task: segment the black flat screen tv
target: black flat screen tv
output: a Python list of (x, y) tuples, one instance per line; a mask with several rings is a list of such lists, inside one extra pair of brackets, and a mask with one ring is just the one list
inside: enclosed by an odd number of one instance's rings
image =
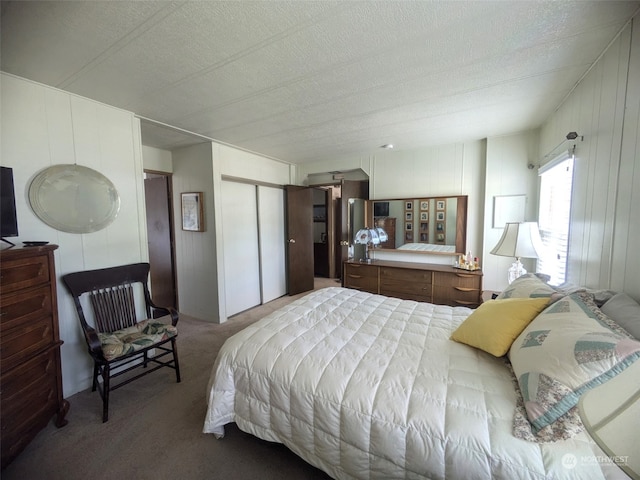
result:
[(387, 201), (381, 201), (379, 202), (374, 202), (374, 217), (388, 217), (389, 215), (389, 202)]
[(16, 210), (14, 185), (12, 168), (0, 166), (0, 237), (7, 243), (13, 245), (12, 243), (4, 239), (4, 237), (14, 237), (18, 236), (18, 228)]

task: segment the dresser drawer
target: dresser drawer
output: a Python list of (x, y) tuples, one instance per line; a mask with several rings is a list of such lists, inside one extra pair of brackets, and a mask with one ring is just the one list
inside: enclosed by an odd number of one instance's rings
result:
[(53, 316), (45, 316), (18, 328), (14, 328), (10, 330), (2, 330), (0, 344), (0, 360), (2, 364), (3, 371), (7, 371), (35, 354), (44, 350), (55, 343)]
[(47, 255), (37, 255), (32, 257), (3, 260), (0, 266), (1, 284), (1, 292), (3, 296), (11, 292), (37, 285), (46, 284), (50, 282), (49, 262)]
[(480, 290), (482, 277), (474, 274), (461, 273), (457, 273), (434, 272), (434, 285), (441, 286), (445, 286), (469, 288)]
[(378, 294), (378, 267), (367, 265), (363, 265), (345, 264), (344, 287), (356, 289)]
[(54, 301), (53, 303), (51, 288), (48, 284), (44, 286), (26, 290), (7, 295), (3, 292), (2, 301), (0, 308), (0, 320), (1, 324), (0, 333), (0, 338), (4, 339), (4, 334), (16, 328), (20, 328), (30, 324), (39, 318), (52, 315)]
[(1, 378), (0, 382), (1, 404), (2, 458), (4, 464), (7, 459), (13, 457), (24, 448), (40, 429), (46, 426), (58, 409), (59, 394), (56, 375), (58, 348), (57, 346), (47, 352), (32, 359)]
[(432, 272), (428, 271), (407, 269), (385, 268), (380, 268), (380, 294), (419, 301), (430, 302), (432, 297)]
[(463, 306), (471, 308), (475, 308), (479, 306), (480, 302), (480, 292), (478, 289), (474, 289), (463, 287), (447, 287), (434, 285), (433, 295), (434, 299), (434, 303), (453, 306)]

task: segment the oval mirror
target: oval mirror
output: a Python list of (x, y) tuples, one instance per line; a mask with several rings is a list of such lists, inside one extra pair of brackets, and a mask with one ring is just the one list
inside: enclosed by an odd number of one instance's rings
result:
[(87, 167), (69, 164), (51, 166), (37, 174), (29, 188), (29, 200), (34, 213), (44, 222), (55, 229), (70, 233), (91, 233), (107, 227), (117, 216), (120, 206), (120, 200), (117, 190), (111, 181), (99, 172)]

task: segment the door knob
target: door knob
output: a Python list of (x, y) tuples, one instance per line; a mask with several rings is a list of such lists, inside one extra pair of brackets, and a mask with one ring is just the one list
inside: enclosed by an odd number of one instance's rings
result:
[(296, 243), (295, 239), (289, 239), (288, 242), (294, 244), (292, 243)]

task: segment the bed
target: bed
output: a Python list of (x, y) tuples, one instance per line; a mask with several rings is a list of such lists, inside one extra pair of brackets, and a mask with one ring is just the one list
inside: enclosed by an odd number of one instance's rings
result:
[(240, 429), (268, 441), (282, 443), (300, 457), (337, 479), (371, 478), (466, 479), (628, 478), (614, 465), (585, 462), (567, 465), (567, 454), (583, 459), (603, 455), (584, 431), (560, 442), (538, 443), (513, 437), (513, 420), (518, 396), (513, 377), (503, 358), (497, 358), (485, 352), (450, 340), (451, 333), (473, 312), (469, 308), (444, 306), (397, 299), (338, 287), (317, 290), (271, 314), (227, 340), (214, 363), (207, 392), (208, 407), (203, 431), (222, 438), (225, 424), (235, 422)]

